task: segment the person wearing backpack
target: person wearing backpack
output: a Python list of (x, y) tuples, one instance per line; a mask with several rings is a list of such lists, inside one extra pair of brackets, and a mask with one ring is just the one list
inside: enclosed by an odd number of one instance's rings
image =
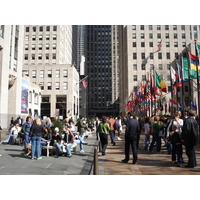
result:
[(113, 126), (115, 131), (117, 131), (118, 135), (117, 139), (120, 140), (122, 139), (118, 136), (120, 136), (120, 128), (119, 117), (117, 118), (116, 119)]

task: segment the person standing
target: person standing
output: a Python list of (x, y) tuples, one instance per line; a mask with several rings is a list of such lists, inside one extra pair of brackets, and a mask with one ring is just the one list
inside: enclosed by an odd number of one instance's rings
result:
[(108, 124), (105, 115), (102, 119), (102, 121), (99, 125), (97, 131), (99, 134), (102, 147), (102, 156), (106, 155), (105, 154), (106, 149), (108, 144), (108, 136), (110, 128), (109, 124)]
[(186, 154), (188, 158), (188, 165), (185, 166), (188, 168), (193, 168), (198, 165), (197, 164), (196, 162), (195, 147), (197, 142), (198, 130), (198, 124), (196, 120), (195, 121), (196, 112), (193, 110), (189, 110), (188, 114), (188, 118), (185, 121), (182, 129), (182, 133), (181, 138), (183, 143), (184, 143), (186, 151)]
[(31, 118), (29, 115), (26, 119), (26, 121), (23, 125), (22, 127), (22, 131), (24, 134), (24, 148), (25, 150), (27, 146), (30, 142), (30, 136), (31, 122)]
[(31, 128), (31, 159), (34, 159), (35, 153), (36, 155), (37, 160), (38, 160), (42, 159), (41, 154), (41, 144), (40, 144), (43, 133), (44, 130), (40, 119), (38, 118), (37, 117), (34, 121), (34, 122)]
[(128, 163), (129, 159), (129, 154), (130, 146), (131, 146), (133, 154), (133, 164), (137, 164), (138, 157), (137, 154), (137, 138), (140, 131), (140, 129), (139, 122), (133, 118), (133, 114), (131, 113), (129, 114), (130, 118), (127, 122), (126, 126), (125, 135), (125, 159), (122, 160), (123, 163)]
[(107, 122), (108, 122), (110, 128), (109, 132), (111, 140), (111, 142), (113, 145), (114, 147), (116, 145), (115, 140), (115, 132), (114, 125), (115, 121), (113, 117), (111, 115), (110, 118)]

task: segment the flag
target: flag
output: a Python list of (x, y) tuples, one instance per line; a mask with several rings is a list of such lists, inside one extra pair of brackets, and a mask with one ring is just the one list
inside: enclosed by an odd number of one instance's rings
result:
[(178, 74), (178, 81), (177, 86), (180, 87), (182, 86), (182, 78), (183, 80), (182, 75), (182, 68), (177, 62)]
[(170, 68), (172, 82), (173, 86), (176, 82), (176, 76), (175, 75), (176, 73), (173, 67), (171, 65)]
[(200, 44), (198, 44), (196, 45), (197, 49), (197, 52), (199, 56), (200, 59)]
[(81, 80), (83, 81), (81, 81), (84, 88), (86, 89), (88, 86), (88, 76), (86, 76), (86, 77)]
[(198, 69), (198, 75), (200, 78), (200, 73), (199, 58), (197, 56), (190, 53), (189, 52), (190, 64), (190, 78), (192, 79), (196, 79), (197, 77), (197, 67)]
[(156, 52), (162, 51), (161, 50), (162, 44), (162, 40), (161, 40), (158, 45), (158, 50)]
[(162, 91), (166, 93), (166, 84), (160, 77), (154, 69), (155, 83), (155, 87), (157, 87)]
[(196, 103), (191, 101), (191, 107), (193, 110), (197, 110), (197, 108)]
[(189, 78), (189, 62), (188, 58), (184, 57), (182, 57), (182, 61), (183, 71), (183, 80), (188, 80)]

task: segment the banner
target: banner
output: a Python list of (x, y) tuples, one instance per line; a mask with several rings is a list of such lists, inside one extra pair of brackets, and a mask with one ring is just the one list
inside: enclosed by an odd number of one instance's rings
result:
[(28, 91), (29, 93), (28, 89), (29, 85), (27, 81), (23, 80), (22, 81), (22, 85), (21, 90), (22, 88), (21, 93), (21, 113), (26, 114), (28, 114)]

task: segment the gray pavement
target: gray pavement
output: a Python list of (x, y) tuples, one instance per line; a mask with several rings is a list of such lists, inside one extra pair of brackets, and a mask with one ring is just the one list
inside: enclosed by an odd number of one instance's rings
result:
[[(47, 157), (44, 155), (42, 156), (43, 160), (31, 160), (31, 158), (25, 156), (23, 151), (23, 147), (24, 146), (20, 145), (0, 144), (0, 175), (89, 175), (91, 172), (93, 161), (94, 149), (98, 144), (96, 138), (96, 134), (92, 133), (90, 137), (86, 138), (85, 140), (89, 145), (84, 145), (84, 149), (85, 153), (81, 154), (79, 151), (79, 145), (77, 145), (77, 153), (70, 158), (66, 157), (62, 157), (54, 158), (53, 156)], [(7, 134), (4, 130), (1, 135), (1, 141), (4, 141), (7, 136)]]

